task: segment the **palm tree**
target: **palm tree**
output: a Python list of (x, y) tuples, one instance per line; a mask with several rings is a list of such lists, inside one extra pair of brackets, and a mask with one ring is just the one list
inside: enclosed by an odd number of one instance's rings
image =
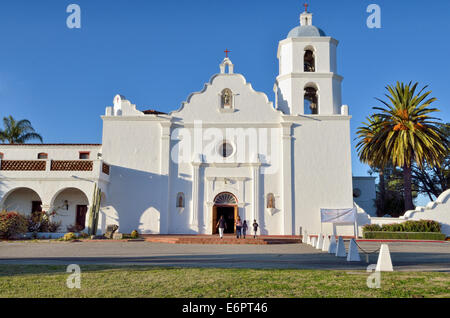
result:
[(43, 141), (42, 136), (36, 133), (29, 120), (23, 119), (25, 120), (16, 121), (12, 116), (8, 116), (3, 118), (4, 130), (0, 129), (0, 141), (5, 142), (5, 141), (11, 144), (21, 144), (31, 140), (38, 140), (42, 143)]
[(428, 86), (423, 87), (420, 91), (416, 92), (418, 83), (411, 85), (397, 82), (396, 86), (386, 86), (389, 94), (385, 94), (389, 101), (377, 100), (384, 104), (387, 108), (373, 107), (381, 112), (376, 115), (381, 119), (372, 129), (379, 130), (366, 146), (372, 149), (371, 161), (386, 166), (390, 161), (394, 167), (401, 167), (403, 170), (405, 210), (410, 210), (414, 208), (412, 197), (412, 184), (411, 171), (414, 161), (421, 169), (426, 164), (433, 166), (439, 166), (446, 153), (445, 138), (437, 126), (441, 123), (434, 121), (440, 119), (427, 115), (439, 110), (429, 107), (437, 98), (428, 98), (432, 91), (424, 92)]
[(358, 153), (360, 161), (367, 163), (371, 167), (373, 171), (378, 172), (379, 176), (379, 186), (380, 202), (379, 213), (385, 213), (384, 209), (385, 197), (385, 192), (384, 167), (382, 166), (382, 162), (377, 162), (375, 153), (373, 152), (377, 149), (372, 145), (371, 141), (380, 130), (380, 117), (376, 115), (373, 115), (366, 118), (367, 122), (363, 122), (363, 126), (358, 127), (356, 134), (360, 140), (356, 146)]

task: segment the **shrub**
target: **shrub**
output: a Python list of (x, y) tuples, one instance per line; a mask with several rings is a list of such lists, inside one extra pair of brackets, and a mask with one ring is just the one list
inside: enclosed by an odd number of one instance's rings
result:
[(363, 233), (371, 231), (381, 231), (381, 226), (377, 224), (367, 224), (363, 226)]
[(446, 236), (445, 234), (432, 232), (400, 232), (374, 231), (372, 232), (364, 232), (363, 238), (368, 239), (401, 239), (422, 240), (445, 240)]
[(394, 232), (404, 232), (403, 227), (401, 223), (397, 224), (396, 223), (392, 224), (386, 224), (381, 227), (382, 232), (383, 231)]
[(27, 229), (27, 218), (24, 216), (16, 212), (10, 212), (4, 211), (0, 213), (0, 237), (3, 238), (9, 239), (17, 237), (18, 235), (26, 233)]
[(419, 233), (417, 232), (430, 233), (441, 233), (441, 226), (438, 222), (430, 220), (424, 220), (414, 221), (410, 220), (402, 223), (394, 224), (387, 224), (380, 226), (377, 224), (364, 225), (363, 229), (363, 233), (375, 231), (375, 232), (379, 231), (386, 232), (412, 232)]
[(139, 234), (137, 230), (133, 230), (131, 234), (131, 238), (134, 239), (139, 238)]
[(76, 233), (70, 232), (68, 233), (66, 233), (63, 238), (64, 241), (68, 241), (75, 240), (77, 238), (75, 234)]
[(58, 232), (61, 226), (61, 221), (57, 222), (54, 222), (50, 220), (50, 215), (45, 212), (34, 212), (29, 216), (27, 220), (28, 222), (28, 231), (31, 232), (49, 232), (53, 233)]

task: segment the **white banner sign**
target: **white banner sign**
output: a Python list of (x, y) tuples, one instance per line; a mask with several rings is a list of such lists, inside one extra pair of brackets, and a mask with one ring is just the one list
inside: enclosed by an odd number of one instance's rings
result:
[(356, 217), (356, 208), (350, 208), (348, 209), (321, 209), (321, 222), (324, 223), (355, 223)]

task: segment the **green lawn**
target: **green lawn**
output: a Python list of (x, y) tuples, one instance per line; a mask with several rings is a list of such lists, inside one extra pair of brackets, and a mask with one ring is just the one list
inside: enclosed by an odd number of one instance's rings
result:
[(27, 265), (0, 265), (0, 297), (177, 297), (188, 298), (217, 297), (223, 298), (232, 297), (263, 297), (267, 298), (282, 297), (450, 297), (450, 274), (429, 272), (405, 272), (381, 273), (381, 289), (369, 289), (365, 283), (369, 273), (361, 271), (292, 270), (217, 269), (185, 268), (167, 268), (143, 266), (127, 266), (120, 267), (93, 265), (81, 266), (81, 289), (70, 289), (66, 287), (66, 281), (69, 275), (65, 266)]

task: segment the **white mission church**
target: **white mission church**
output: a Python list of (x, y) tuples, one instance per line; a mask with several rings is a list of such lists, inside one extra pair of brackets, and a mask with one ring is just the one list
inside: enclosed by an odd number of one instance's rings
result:
[[(278, 46), (279, 74), (274, 83), (275, 103), (271, 102), (264, 93), (255, 91), (242, 74), (234, 73), (234, 66), (227, 56), (220, 65), (220, 73), (214, 75), (201, 91), (191, 94), (179, 109), (167, 114), (154, 111), (141, 111), (123, 96), (117, 95), (103, 117), (103, 144), (50, 144), (0, 145), (0, 208), (26, 214), (40, 210), (56, 212), (55, 219), (62, 221), (62, 233), (70, 225), (87, 226), (89, 207), (92, 203), (95, 184), (103, 190), (98, 231), (103, 233), (107, 225), (118, 224), (120, 232), (126, 233), (136, 229), (141, 233), (160, 234), (213, 234), (218, 217), (222, 214), (231, 224), (238, 215), (249, 223), (256, 219), (263, 235), (298, 235), (305, 228), (309, 233), (330, 232), (329, 224), (321, 224), (320, 208), (342, 209), (354, 207), (355, 202), (369, 213), (374, 213), (373, 200), (375, 196), (374, 177), (352, 177), (350, 123), (349, 108), (341, 102), (341, 84), (343, 79), (338, 73), (336, 56), (338, 41), (312, 25), (312, 14), (306, 11), (300, 15), (300, 25), (291, 30)], [(337, 227), (337, 234), (353, 234), (353, 225)]]

